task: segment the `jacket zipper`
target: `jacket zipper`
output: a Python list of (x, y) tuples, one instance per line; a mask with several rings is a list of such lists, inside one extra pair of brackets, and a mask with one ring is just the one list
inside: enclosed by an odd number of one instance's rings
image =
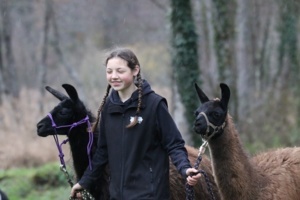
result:
[(154, 189), (153, 176), (153, 170), (151, 166), (150, 165), (149, 171), (150, 169), (151, 178), (151, 182), (150, 180), (151, 186), (151, 195), (154, 196)]
[[(125, 129), (123, 128), (122, 131), (123, 129), (121, 136), (121, 183), (120, 188), (121, 186), (120, 190), (121, 196), (121, 200), (123, 200), (123, 194), (124, 178), (124, 153), (123, 149), (124, 145), (124, 139)], [(125, 115), (123, 112), (122, 117), (122, 128), (123, 126), (124, 128)]]

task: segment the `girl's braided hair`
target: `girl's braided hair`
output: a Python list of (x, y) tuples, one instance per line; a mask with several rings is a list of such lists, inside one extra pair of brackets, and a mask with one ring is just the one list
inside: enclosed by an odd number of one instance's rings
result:
[[(124, 48), (118, 48), (116, 49), (110, 53), (105, 62), (105, 66), (106, 66), (109, 60), (113, 58), (117, 57), (121, 58), (126, 61), (128, 66), (131, 70), (135, 69), (136, 65), (140, 67), (140, 64), (136, 56), (130, 49)], [(137, 73), (136, 81), (138, 93), (138, 105), (134, 119), (125, 127), (129, 128), (134, 127), (138, 122), (138, 116), (140, 112), (142, 101), (142, 81), (143, 83), (141, 76), (141, 70), (140, 68), (138, 75)], [(96, 122), (93, 126), (93, 132), (96, 129), (100, 120), (101, 112), (102, 111), (111, 88), (112, 87), (108, 84), (106, 91), (106, 93), (98, 109)]]

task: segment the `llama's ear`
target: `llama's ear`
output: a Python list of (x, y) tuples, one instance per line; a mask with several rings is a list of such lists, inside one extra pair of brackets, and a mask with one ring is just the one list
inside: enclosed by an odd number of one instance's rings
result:
[(228, 86), (229, 85), (224, 84), (226, 83), (221, 83), (220, 86), (222, 94), (221, 102), (225, 109), (226, 108), (227, 110), (229, 100), (230, 98), (230, 90)]
[(67, 97), (67, 96), (60, 92), (54, 89), (49, 86), (46, 86), (45, 89), (52, 94), (57, 98), (62, 101), (63, 100), (69, 97)]
[(202, 103), (204, 103), (210, 100), (208, 98), (203, 91), (201, 90), (197, 84), (196, 82), (195, 84), (195, 88), (197, 92), (199, 98), (201, 102)]
[(68, 84), (63, 84), (62, 86), (66, 91), (71, 99), (76, 102), (77, 101), (79, 100), (78, 94), (76, 90), (72, 85)]

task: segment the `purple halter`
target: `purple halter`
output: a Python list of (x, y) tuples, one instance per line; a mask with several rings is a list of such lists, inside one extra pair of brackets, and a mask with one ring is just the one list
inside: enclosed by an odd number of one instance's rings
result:
[[(52, 115), (53, 114), (49, 113), (47, 115), (50, 119), (52, 123), (52, 127), (54, 128), (55, 132), (55, 133), (53, 136), (56, 143), (57, 148), (59, 153), (59, 155), (58, 155), (60, 159), (61, 165), (65, 166), (65, 162), (63, 158), (64, 156), (63, 152), (62, 151), (62, 145), (67, 143), (69, 140), (69, 134), (73, 128), (77, 126), (82, 124), (87, 123), (88, 127), (89, 139), (89, 141), (87, 145), (87, 153), (89, 161), (89, 166), (90, 170), (92, 169), (91, 160), (91, 150), (93, 142), (93, 134), (91, 125), (89, 121), (89, 117), (87, 116), (83, 119), (70, 125), (67, 125), (57, 126), (53, 119)], [(62, 142), (60, 145), (59, 142), (57, 132), (56, 130), (60, 128), (67, 128), (70, 127), (67, 136), (68, 138), (62, 141)]]

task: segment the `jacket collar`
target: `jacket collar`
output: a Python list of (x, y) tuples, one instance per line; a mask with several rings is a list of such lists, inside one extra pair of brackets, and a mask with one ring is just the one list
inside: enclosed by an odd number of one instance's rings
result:
[[(123, 102), (121, 101), (117, 91), (113, 90), (112, 89), (111, 95), (110, 93), (109, 100), (108, 113), (124, 113), (127, 109), (132, 108), (137, 108), (138, 104), (138, 92), (137, 90), (133, 92), (131, 96), (127, 101)], [(143, 80), (142, 89), (142, 95), (143, 97), (148, 94), (154, 92), (149, 84), (146, 80)], [(144, 102), (142, 102), (141, 109), (145, 108), (145, 106), (146, 106)]]

